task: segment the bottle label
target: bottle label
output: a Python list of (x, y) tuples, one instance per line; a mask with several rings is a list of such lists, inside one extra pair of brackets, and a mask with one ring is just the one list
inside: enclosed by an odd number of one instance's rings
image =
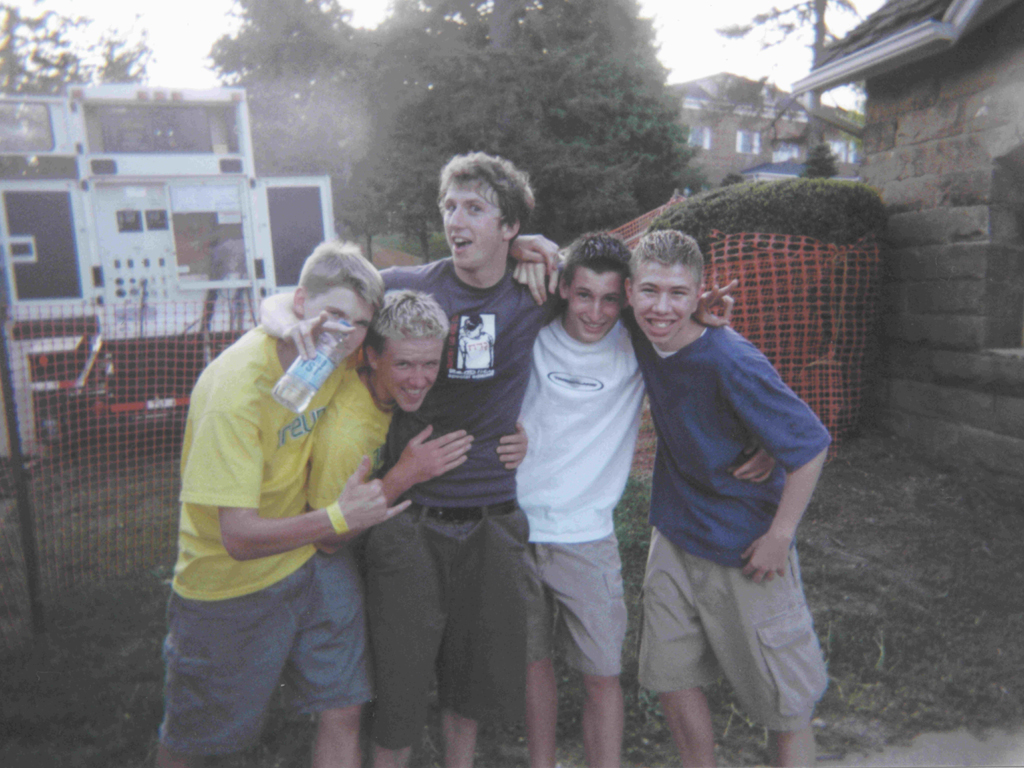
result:
[(318, 351), (313, 359), (307, 360), (297, 359), (289, 369), (288, 373), (299, 379), (315, 390), (319, 389), (329, 377), (336, 367), (334, 363), (327, 355)]

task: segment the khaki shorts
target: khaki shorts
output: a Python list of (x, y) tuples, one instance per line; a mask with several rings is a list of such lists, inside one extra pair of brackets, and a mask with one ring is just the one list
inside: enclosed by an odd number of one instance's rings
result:
[(587, 675), (616, 676), (620, 674), (622, 649), (626, 631), (627, 618), (617, 538), (612, 535), (596, 541), (570, 544), (538, 543), (529, 545), (529, 563), (543, 585), (543, 593), (532, 600), (527, 610), (527, 638), (528, 660), (532, 662), (551, 657), (555, 638), (565, 652), (568, 664)]
[(785, 575), (757, 585), (738, 568), (726, 567), (685, 552), (653, 530), (643, 592), (643, 620), (639, 680), (644, 687), (661, 693), (709, 685), (724, 672), (748, 715), (770, 730), (791, 731), (807, 727), (815, 705), (827, 688), (828, 676), (803, 592), (795, 547), (791, 550)]

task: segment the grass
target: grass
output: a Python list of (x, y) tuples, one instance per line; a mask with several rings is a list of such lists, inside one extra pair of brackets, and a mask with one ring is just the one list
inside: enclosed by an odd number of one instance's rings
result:
[[(919, 458), (909, 444), (885, 435), (869, 434), (847, 441), (827, 468), (799, 533), (804, 580), (832, 681), (816, 715), (819, 755), (839, 755), (851, 750), (871, 751), (887, 741), (907, 741), (922, 731), (1019, 726), (1024, 715), (1023, 574), (1016, 548), (1024, 537), (1023, 480), (990, 475), (971, 467), (938, 468)], [(49, 607), (50, 631), (43, 639), (0, 664), (0, 765), (12, 768), (85, 767), (122, 768), (151, 765), (162, 708), (162, 668), (160, 655), (169, 572), (165, 566), (73, 595)], [(648, 435), (616, 517), (631, 615), (623, 677), (627, 715), (624, 761), (629, 767), (678, 765), (656, 698), (637, 687), (638, 603), (649, 532), (645, 519), (649, 494), (650, 442)], [(767, 760), (764, 730), (745, 719), (724, 682), (709, 690), (721, 765), (758, 764)], [(312, 731), (310, 721), (290, 719), (275, 705), (260, 743), (247, 753), (220, 762), (221, 766), (265, 768), (306, 765)], [(559, 759), (564, 767), (583, 765), (580, 731), (581, 684), (577, 676), (560, 664)], [(525, 740), (519, 726), (484, 724), (478, 741), (478, 767), (527, 766)], [(416, 768), (441, 765), (436, 722), (413, 757)]]
[[(384, 235), (374, 236), (373, 245), (374, 250), (395, 250), (422, 258), (422, 246), (417, 238), (399, 233), (393, 233)], [(450, 251), (447, 245), (443, 232), (434, 232), (429, 235), (428, 244), (429, 261), (434, 261), (450, 256)]]

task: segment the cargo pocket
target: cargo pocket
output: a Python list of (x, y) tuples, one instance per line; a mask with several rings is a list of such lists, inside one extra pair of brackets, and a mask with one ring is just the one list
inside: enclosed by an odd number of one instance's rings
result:
[(823, 694), (827, 686), (828, 678), (819, 644), (815, 635), (809, 613), (805, 610), (796, 610), (775, 616), (756, 629), (763, 657), (777, 690), (779, 714), (785, 717), (797, 717), (808, 713)]

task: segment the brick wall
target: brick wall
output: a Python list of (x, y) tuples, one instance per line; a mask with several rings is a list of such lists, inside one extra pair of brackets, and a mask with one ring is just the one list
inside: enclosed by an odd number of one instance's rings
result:
[[(760, 115), (735, 113), (710, 108), (704, 109), (692, 109), (684, 107), (681, 111), (680, 121), (687, 126), (706, 126), (712, 129), (711, 150), (699, 149), (690, 164), (703, 170), (709, 184), (716, 188), (726, 175), (772, 161), (773, 150), (772, 139), (774, 135), (803, 144), (802, 134), (806, 131), (806, 123), (785, 119), (778, 120), (774, 128), (770, 128), (771, 118)], [(736, 152), (736, 132), (741, 129), (761, 133), (761, 152), (757, 154), (742, 154)], [(840, 176), (855, 176), (859, 170), (855, 164), (837, 163), (837, 168)], [(832, 126), (826, 126), (823, 135), (824, 140), (849, 138)], [(805, 147), (796, 163), (806, 160)]]
[(880, 190), (889, 209), (880, 386), (876, 399), (882, 421), (898, 432), (916, 439), (945, 459), (977, 461), (999, 471), (1024, 474), (1024, 208), (1024, 163), (1006, 160), (1024, 152), (1024, 16), (1024, 6), (1018, 5), (964, 38), (951, 51), (869, 81), (862, 178)]

